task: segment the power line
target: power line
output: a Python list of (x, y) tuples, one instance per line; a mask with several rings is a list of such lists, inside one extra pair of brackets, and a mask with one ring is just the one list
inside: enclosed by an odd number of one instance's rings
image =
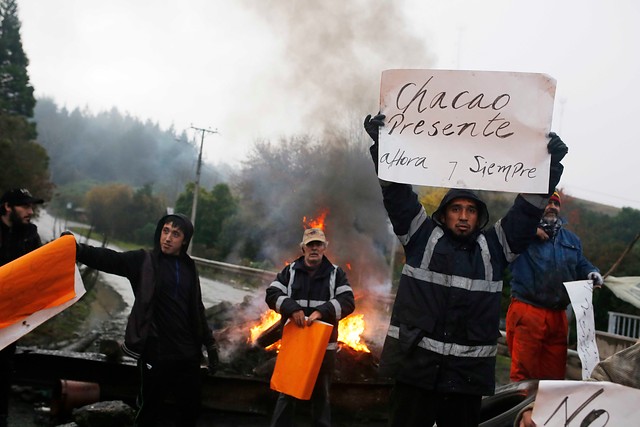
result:
[[(191, 215), (191, 221), (195, 232), (196, 215), (201, 171), (204, 138), (206, 133), (214, 134), (218, 133), (217, 129), (215, 130), (200, 128), (192, 126), (190, 128), (201, 132), (201, 140), (198, 159), (196, 171), (196, 177), (194, 189), (192, 206)], [(191, 253), (191, 249), (194, 245), (190, 245), (188, 249), (189, 256)]]

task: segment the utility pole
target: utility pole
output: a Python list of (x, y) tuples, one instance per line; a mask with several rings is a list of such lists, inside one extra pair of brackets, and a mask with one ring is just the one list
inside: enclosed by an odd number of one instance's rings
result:
[[(191, 221), (194, 227), (194, 232), (195, 230), (196, 214), (198, 198), (201, 172), (202, 157), (203, 149), (203, 145), (205, 133), (209, 133), (213, 134), (218, 133), (218, 131), (191, 126), (191, 128), (197, 131), (201, 131), (201, 141), (196, 172), (196, 177), (193, 198), (191, 217)], [(191, 244), (188, 249), (188, 254), (191, 255), (191, 248), (194, 246)]]

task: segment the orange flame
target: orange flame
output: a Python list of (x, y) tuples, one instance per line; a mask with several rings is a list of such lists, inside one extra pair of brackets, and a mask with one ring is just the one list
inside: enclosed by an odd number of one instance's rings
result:
[[(265, 331), (281, 319), (281, 315), (270, 309), (267, 312), (263, 313), (258, 324), (250, 328), (250, 342), (255, 343), (256, 339)], [(271, 346), (267, 347), (270, 348)]]
[[(370, 353), (370, 351), (365, 343), (361, 341), (361, 336), (365, 329), (364, 314), (350, 315), (340, 321), (338, 327), (338, 341), (352, 348), (356, 351)], [(267, 312), (263, 313), (258, 324), (254, 326), (250, 329), (250, 342), (254, 343), (261, 334), (282, 318), (280, 314), (270, 309)], [(275, 348), (279, 350), (280, 340), (264, 349), (268, 350)]]
[(308, 221), (306, 216), (303, 217), (303, 223), (306, 229), (307, 228), (319, 228), (323, 230), (324, 232), (325, 225), (325, 221), (328, 214), (328, 209), (324, 209), (319, 215), (317, 218), (310, 218)]
[(352, 315), (345, 318), (340, 321), (338, 327), (338, 341), (339, 341), (352, 348), (357, 351), (370, 353), (370, 351), (365, 343), (361, 341), (361, 336), (365, 328), (364, 314), (358, 314), (356, 315)]

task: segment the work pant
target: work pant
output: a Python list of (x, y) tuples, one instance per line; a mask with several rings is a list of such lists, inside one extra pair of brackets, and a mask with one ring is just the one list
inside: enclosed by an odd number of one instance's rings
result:
[(176, 413), (176, 426), (185, 427), (195, 427), (199, 415), (201, 395), (201, 385), (202, 381), (199, 362), (175, 361), (160, 361), (150, 362), (141, 360), (137, 361), (140, 374), (140, 388), (138, 396), (138, 411), (135, 422), (136, 427), (156, 427), (160, 416), (166, 415), (166, 411), (162, 411), (169, 397), (175, 403)]
[(1, 350), (0, 351), (0, 427), (8, 425), (7, 424), (9, 405), (9, 401), (14, 368), (14, 356), (16, 348), (16, 344), (10, 344), (10, 345)]
[(567, 356), (567, 345), (568, 323), (565, 310), (553, 310), (537, 307), (512, 298), (506, 317), (506, 338), (511, 357), (510, 379), (514, 382), (530, 379), (550, 379), (561, 380), (565, 379)]
[(401, 382), (395, 382), (390, 397), (389, 427), (431, 427), (436, 423), (438, 427), (477, 427), (480, 422), (480, 413), (482, 396), (465, 394), (449, 393), (441, 393), (424, 389)]
[[(311, 397), (311, 416), (314, 427), (331, 427), (330, 389), (331, 381), (335, 366), (336, 350), (327, 350), (324, 357)], [(291, 427), (295, 426), (296, 406), (298, 399), (280, 392), (278, 397), (270, 425), (270, 427)]]

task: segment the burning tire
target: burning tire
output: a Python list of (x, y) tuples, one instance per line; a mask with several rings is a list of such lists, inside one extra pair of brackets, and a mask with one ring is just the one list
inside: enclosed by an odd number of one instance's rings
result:
[(486, 397), (482, 399), (481, 414), (481, 422), (478, 427), (512, 427), (516, 417), (520, 410), (534, 401), (537, 393), (538, 385), (538, 380), (527, 380), (509, 384), (497, 388), (495, 395)]

